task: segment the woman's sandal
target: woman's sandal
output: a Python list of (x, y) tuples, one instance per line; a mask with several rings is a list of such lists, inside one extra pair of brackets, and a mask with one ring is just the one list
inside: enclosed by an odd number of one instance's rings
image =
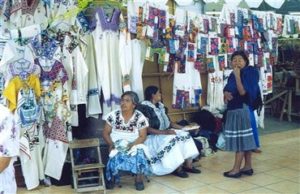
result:
[(254, 172), (252, 168), (248, 170), (245, 170), (239, 172), (245, 175), (252, 176)]
[(190, 168), (186, 167), (183, 167), (183, 170), (190, 173), (200, 174), (201, 172), (201, 170), (197, 169), (194, 167)]
[(231, 178), (240, 178), (242, 174), (241, 172), (238, 172), (234, 174), (230, 174), (231, 171), (227, 171), (229, 172), (225, 172), (222, 174), (226, 177)]
[(144, 190), (144, 184), (141, 180), (141, 182), (135, 182), (135, 186), (136, 190), (140, 191)]
[(177, 170), (172, 173), (172, 174), (181, 178), (187, 178), (189, 175), (183, 170), (177, 171)]

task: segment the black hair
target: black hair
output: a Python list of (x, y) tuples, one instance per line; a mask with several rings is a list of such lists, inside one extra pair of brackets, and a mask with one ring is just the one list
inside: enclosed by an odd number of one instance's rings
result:
[(131, 100), (132, 100), (133, 104), (137, 105), (139, 102), (139, 98), (137, 94), (138, 93), (136, 93), (132, 91), (127, 91), (122, 94), (121, 99), (125, 96), (127, 95), (130, 96)]
[(250, 65), (249, 64), (249, 60), (245, 52), (240, 50), (241, 51), (236, 51), (232, 54), (231, 58), (231, 62), (235, 56), (241, 56), (244, 60), (246, 63), (245, 67), (246, 66)]
[(145, 90), (144, 94), (145, 98), (145, 100), (151, 101), (152, 99), (152, 95), (156, 94), (158, 90), (159, 90), (157, 86), (148, 86)]

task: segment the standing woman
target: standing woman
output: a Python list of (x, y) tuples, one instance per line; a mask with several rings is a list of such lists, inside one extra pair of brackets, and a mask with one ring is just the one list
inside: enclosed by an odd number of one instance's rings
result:
[(121, 109), (116, 110), (109, 113), (106, 119), (106, 123), (104, 127), (103, 133), (103, 137), (105, 141), (109, 146), (109, 160), (107, 166), (106, 173), (106, 177), (109, 181), (115, 178), (115, 180), (118, 184), (119, 180), (118, 172), (121, 170), (124, 171), (128, 171), (136, 175), (135, 184), (136, 190), (144, 190), (143, 176), (151, 174), (150, 165), (146, 156), (147, 150), (146, 146), (143, 144), (147, 136), (147, 132), (148, 122), (144, 115), (139, 111), (134, 109), (139, 101), (137, 93), (130, 91), (124, 93), (121, 97)]
[[(232, 54), (231, 60), (233, 68), (233, 72), (229, 75), (228, 82), (224, 89), (224, 100), (227, 105), (227, 111), (224, 130), (225, 132), (225, 150), (235, 152), (235, 160), (233, 168), (229, 171), (224, 173), (224, 177), (239, 178), (243, 174), (248, 175), (252, 175), (253, 173), (251, 158), (251, 152), (257, 148), (255, 141), (251, 124), (251, 115), (253, 111), (251, 106), (256, 98), (259, 91), (259, 87), (258, 83), (259, 79), (259, 73), (255, 68), (249, 65), (249, 61), (246, 55), (243, 51), (237, 51)], [(244, 159), (245, 161), (243, 168), (241, 168), (242, 162)]]
[(13, 114), (7, 108), (0, 104), (0, 194), (14, 194), (17, 192), (17, 188), (15, 178), (15, 174), (13, 164), (15, 160), (17, 155), (19, 155), (19, 130), (17, 130), (15, 123)]

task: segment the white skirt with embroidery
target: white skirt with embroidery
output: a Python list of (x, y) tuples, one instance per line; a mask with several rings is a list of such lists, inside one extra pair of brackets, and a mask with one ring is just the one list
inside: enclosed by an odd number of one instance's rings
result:
[(195, 144), (191, 136), (187, 132), (176, 130), (177, 135), (149, 135), (144, 143), (148, 147), (151, 157), (150, 161), (153, 173), (153, 174), (158, 175), (165, 175), (170, 173), (174, 171), (183, 163), (185, 159), (198, 157), (199, 153)]

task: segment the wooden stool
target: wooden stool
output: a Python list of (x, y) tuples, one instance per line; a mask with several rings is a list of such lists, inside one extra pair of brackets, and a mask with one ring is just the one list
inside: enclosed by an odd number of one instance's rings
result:
[(292, 99), (293, 89), (290, 88), (290, 89), (285, 90), (288, 92), (285, 95), (283, 104), (281, 113), (280, 117), (280, 121), (282, 121), (284, 113), (285, 114), (287, 114), (288, 120), (289, 122), (293, 121), (291, 120), (292, 110)]
[[(70, 150), (71, 161), (72, 167), (73, 180), (74, 188), (76, 192), (82, 192), (99, 191), (103, 191), (104, 194), (106, 193), (105, 183), (103, 171), (104, 166), (101, 159), (101, 154), (100, 150), (99, 139), (95, 138), (92, 139), (76, 140), (70, 142), (69, 146)], [(76, 164), (75, 162), (74, 153), (73, 153), (75, 149), (83, 149), (85, 148), (89, 148), (98, 150), (96, 152), (98, 161), (97, 163), (81, 164)], [(93, 175), (83, 177), (82, 175), (86, 173), (93, 173), (93, 172), (97, 174), (97, 175), (93, 174)], [(91, 181), (92, 180), (97, 183), (86, 183)]]

